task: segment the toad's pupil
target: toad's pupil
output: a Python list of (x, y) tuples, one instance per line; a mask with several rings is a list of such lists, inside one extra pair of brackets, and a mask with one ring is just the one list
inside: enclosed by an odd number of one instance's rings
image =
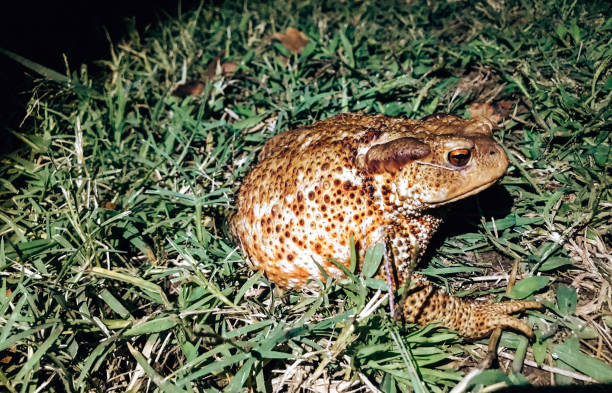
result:
[(451, 164), (455, 166), (462, 166), (466, 165), (470, 158), (471, 154), (469, 150), (467, 149), (461, 149), (459, 150), (455, 150), (449, 153), (449, 155), (448, 159)]

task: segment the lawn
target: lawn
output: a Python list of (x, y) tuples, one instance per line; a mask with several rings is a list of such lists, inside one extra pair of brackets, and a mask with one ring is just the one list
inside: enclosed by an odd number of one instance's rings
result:
[[(9, 52), (1, 52), (39, 74), (22, 126), (4, 131), (20, 144), (0, 160), (0, 390), (11, 392), (161, 391), (165, 392), (314, 391), (431, 392), (456, 391), (480, 391), (506, 385), (612, 383), (612, 234), (612, 108), (612, 10), (606, 1), (412, 1), (398, 2), (302, 0), (275, 7), (276, 2), (228, 2), (179, 12), (142, 31), (133, 29), (95, 65), (68, 64), (64, 70), (52, 70)], [(534, 342), (508, 331), (500, 336), (499, 362), (470, 380), (487, 352), (488, 340), (466, 341), (452, 331), (432, 325), (421, 328), (393, 320), (376, 284), (357, 275), (342, 281), (328, 281), (320, 294), (277, 290), (261, 273), (251, 272), (229, 234), (227, 223), (241, 179), (247, 174), (264, 142), (275, 134), (343, 112), (360, 112), (419, 118), (440, 111), (469, 117), (482, 113), (498, 123), (497, 139), (504, 144), (512, 165), (499, 186), (454, 205), (418, 270), (454, 295), (490, 299), (535, 297), (547, 307), (524, 315), (537, 332)]]

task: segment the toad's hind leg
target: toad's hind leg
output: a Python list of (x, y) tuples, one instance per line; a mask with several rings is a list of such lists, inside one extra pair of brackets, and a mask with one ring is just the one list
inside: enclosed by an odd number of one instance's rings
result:
[(533, 331), (527, 324), (508, 314), (525, 310), (543, 308), (540, 303), (533, 301), (512, 300), (499, 303), (480, 304), (449, 295), (444, 291), (435, 287), (421, 276), (414, 278), (415, 285), (409, 291), (402, 304), (404, 317), (407, 322), (422, 325), (432, 322), (440, 322), (446, 327), (456, 330), (465, 337), (476, 338), (487, 336), (496, 328), (510, 328), (521, 332), (529, 337), (533, 337)]

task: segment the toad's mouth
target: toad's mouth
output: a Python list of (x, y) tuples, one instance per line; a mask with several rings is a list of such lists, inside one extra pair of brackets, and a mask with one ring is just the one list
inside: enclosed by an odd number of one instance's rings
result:
[(471, 189), (468, 191), (449, 199), (440, 201), (430, 202), (425, 203), (428, 208), (433, 208), (451, 203), (468, 197), (478, 193), (488, 188), (497, 182), (499, 180), (497, 178), (489, 182), (484, 183)]

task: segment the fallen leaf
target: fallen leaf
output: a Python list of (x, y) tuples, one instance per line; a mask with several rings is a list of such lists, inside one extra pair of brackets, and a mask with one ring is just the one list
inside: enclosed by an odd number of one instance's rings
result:
[(222, 74), (225, 76), (230, 76), (234, 73), (235, 73), (238, 68), (238, 66), (233, 62), (227, 62), (221, 64)]
[(190, 95), (193, 96), (199, 96), (202, 92), (204, 90), (205, 84), (204, 82), (198, 80), (196, 81), (191, 81), (184, 84), (178, 86), (172, 93), (172, 95), (182, 98), (184, 98)]
[(514, 102), (506, 100), (502, 100), (498, 102), (497, 103), (497, 104), (500, 108), (505, 110), (509, 110), (514, 106)]
[(117, 204), (113, 202), (107, 201), (106, 201), (102, 203), (103, 208), (110, 210), (116, 210), (117, 208)]
[(288, 27), (284, 33), (275, 33), (272, 38), (279, 40), (283, 46), (284, 46), (291, 52), (295, 54), (300, 54), (308, 42), (308, 37), (302, 32), (292, 27)]

